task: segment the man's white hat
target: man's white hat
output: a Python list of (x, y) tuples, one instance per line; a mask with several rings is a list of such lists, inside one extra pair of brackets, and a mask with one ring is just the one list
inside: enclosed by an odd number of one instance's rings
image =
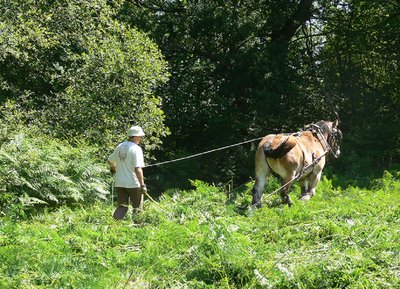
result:
[(143, 130), (140, 126), (133, 126), (131, 127), (130, 127), (127, 133), (128, 137), (137, 136), (145, 136), (145, 134)]

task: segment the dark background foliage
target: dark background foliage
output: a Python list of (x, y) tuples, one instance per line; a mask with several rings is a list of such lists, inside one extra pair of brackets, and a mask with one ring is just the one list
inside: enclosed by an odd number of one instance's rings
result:
[[(295, 1), (151, 1), (126, 1), (120, 13), (120, 19), (147, 32), (159, 46), (171, 68), (171, 80), (161, 90), (165, 98), (162, 109), (166, 112), (166, 123), (173, 134), (164, 140), (163, 151), (158, 154), (158, 159), (170, 159), (262, 136), (271, 132), (296, 131), (306, 124), (321, 119), (333, 119), (335, 110), (339, 115), (344, 136), (341, 158), (326, 170), (356, 182), (367, 180), (373, 174), (381, 174), (382, 169), (392, 167), (399, 161), (399, 128), (398, 124), (399, 92), (399, 46), (397, 34), (400, 30), (400, 5), (395, 1)], [(151, 169), (151, 175), (164, 175), (163, 184), (181, 184), (183, 179), (199, 177), (219, 183), (234, 180), (240, 183), (252, 175), (253, 154), (256, 143), (251, 146), (243, 146), (180, 164), (172, 164), (165, 168)]]
[[(386, 169), (395, 168), (399, 160), (399, 58), (400, 6), (397, 1), (326, 0), (268, 1), (264, 0), (232, 1), (206, 0), (190, 1), (136, 0), (118, 0), (60, 1), (19, 1), (3, 2), (0, 6), (0, 103), (5, 117), (12, 109), (19, 111), (18, 121), (23, 127), (36, 126), (40, 132), (74, 145), (84, 140), (89, 146), (95, 146), (104, 159), (118, 142), (124, 139), (124, 132), (132, 119), (146, 130), (144, 145), (148, 163), (169, 160), (263, 136), (272, 132), (297, 131), (306, 124), (322, 119), (333, 120), (336, 111), (340, 117), (340, 126), (344, 135), (341, 158), (327, 166), (326, 173), (339, 176), (342, 182), (362, 182)], [(254, 142), (185, 161), (146, 169), (146, 177), (151, 189), (159, 193), (167, 188), (189, 186), (188, 179), (200, 179), (222, 185), (233, 183), (239, 185), (253, 177), (253, 153), (258, 142)]]

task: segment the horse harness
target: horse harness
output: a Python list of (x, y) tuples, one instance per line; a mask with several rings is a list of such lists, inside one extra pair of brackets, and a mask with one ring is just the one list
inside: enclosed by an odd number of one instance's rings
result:
[[(337, 127), (333, 127), (333, 125), (326, 130), (325, 123), (322, 123), (322, 128), (319, 123), (313, 123), (304, 127), (304, 129), (294, 133), (286, 133), (286, 138), (280, 142), (282, 144), (288, 141), (290, 136), (293, 136), (294, 141), (298, 144), (302, 152), (303, 158), (303, 165), (301, 170), (289, 181), (278, 188), (268, 195), (268, 197), (280, 191), (289, 186), (295, 181), (308, 176), (312, 171), (307, 172), (310, 168), (315, 166), (318, 162), (330, 152), (336, 158), (338, 158), (340, 151), (339, 141), (342, 139), (342, 133)], [(316, 157), (316, 151), (311, 151), (311, 157), (312, 161), (308, 164), (309, 160), (306, 159), (306, 152), (305, 148), (306, 144), (303, 144), (297, 139), (301, 137), (304, 132), (308, 132), (319, 141), (324, 151), (320, 156)], [(252, 207), (257, 205), (261, 202), (261, 198), (254, 203), (254, 192), (253, 194), (253, 202)], [(271, 170), (273, 174), (274, 172), (271, 168), (267, 157), (267, 165)], [(306, 140), (311, 147), (310, 139), (308, 136)], [(324, 133), (327, 134), (327, 138), (324, 137)]]
[[(326, 154), (330, 152), (336, 159), (339, 156), (334, 151), (328, 141), (324, 137), (322, 128), (316, 124), (312, 124), (306, 125), (303, 130), (287, 135), (295, 137), (294, 139), (301, 149), (303, 156), (303, 168), (289, 183), (297, 180), (304, 176), (304, 175), (309, 168), (315, 166)], [(316, 157), (314, 151), (312, 154), (312, 162), (309, 164), (307, 164), (304, 150), (302, 145), (297, 141), (296, 137), (301, 137), (303, 131), (310, 131), (318, 140), (324, 149), (324, 152), (318, 157)], [(332, 136), (332, 133), (327, 133), (329, 134), (328, 139), (337, 136)]]
[(330, 132), (328, 132), (328, 139), (327, 141), (324, 137), (322, 128), (316, 124), (310, 124), (306, 126), (305, 125), (305, 130), (308, 131), (312, 132), (317, 138), (323, 147), (325, 147), (325, 152), (331, 152), (332, 155), (336, 158), (340, 157), (339, 156), (332, 148), (328, 140), (330, 139), (334, 139), (332, 140), (337, 141), (338, 136), (339, 137), (341, 138), (341, 132), (338, 130)]

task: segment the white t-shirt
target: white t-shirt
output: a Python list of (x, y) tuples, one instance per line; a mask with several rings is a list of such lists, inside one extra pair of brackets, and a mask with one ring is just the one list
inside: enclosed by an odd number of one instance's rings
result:
[(139, 181), (134, 171), (135, 167), (144, 167), (144, 162), (143, 153), (141, 147), (133, 142), (129, 141), (124, 141), (116, 147), (113, 153), (109, 156), (108, 160), (116, 165), (115, 187), (134, 188), (140, 187)]

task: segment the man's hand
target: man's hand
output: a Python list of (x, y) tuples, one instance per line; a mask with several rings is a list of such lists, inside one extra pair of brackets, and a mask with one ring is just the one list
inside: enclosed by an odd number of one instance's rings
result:
[(113, 175), (115, 175), (116, 171), (116, 167), (114, 166), (110, 166), (110, 173)]
[(147, 188), (144, 184), (144, 186), (141, 186), (140, 189), (140, 193), (142, 194), (146, 194), (147, 192)]

